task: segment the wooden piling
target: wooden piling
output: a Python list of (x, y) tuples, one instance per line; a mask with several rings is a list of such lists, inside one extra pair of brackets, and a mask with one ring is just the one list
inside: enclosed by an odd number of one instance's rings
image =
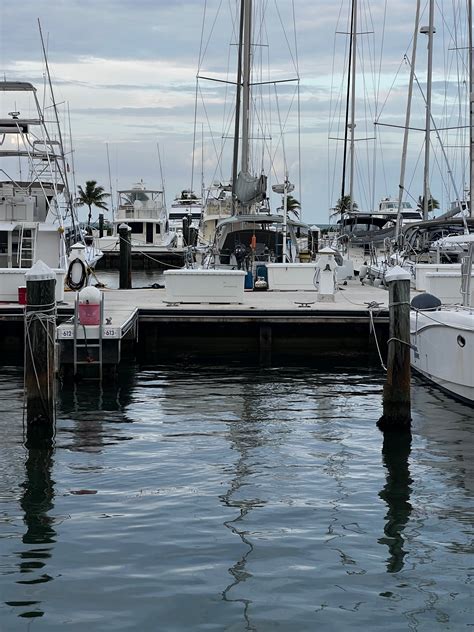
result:
[(383, 415), (379, 420), (377, 424), (382, 431), (405, 432), (410, 432), (411, 422), (411, 409), (410, 386), (411, 377), (410, 356), (410, 274), (398, 266), (397, 266), (386, 275), (389, 291), (389, 313), (390, 317), (387, 364), (387, 376), (383, 392)]
[(102, 238), (104, 233), (104, 214), (102, 213), (100, 213), (98, 217), (99, 231), (99, 237)]
[(126, 224), (120, 224), (119, 228), (120, 246), (120, 260), (119, 283), (119, 289), (131, 289), (132, 285), (131, 275), (132, 271), (131, 252), (131, 240), (130, 236), (131, 232), (131, 228)]
[(54, 433), (55, 411), (55, 354), (56, 302), (55, 297), (56, 275), (48, 266), (39, 260), (26, 274), (27, 302), (25, 313), (25, 353), (24, 384), (26, 391), (27, 413), (27, 447), (41, 447), (50, 444)]

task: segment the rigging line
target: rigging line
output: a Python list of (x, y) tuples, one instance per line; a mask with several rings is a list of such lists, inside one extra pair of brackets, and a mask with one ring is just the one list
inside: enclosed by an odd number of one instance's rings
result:
[[(293, 65), (296, 73), (299, 79), (298, 68), (298, 64), (293, 53), (282, 18), (280, 11), (277, 4), (277, 0), (274, 0), (277, 13), (283, 32), (284, 36)], [(293, 11), (294, 9), (294, 1), (293, 4)]]
[[(221, 143), (221, 148), (220, 152), (217, 150), (213, 132), (210, 124), (210, 120), (207, 111), (204, 101), (203, 96), (200, 90), (201, 99), (206, 120), (208, 124), (208, 128), (210, 133), (211, 141), (216, 155), (217, 161), (217, 165), (213, 175), (212, 181), (214, 181), (216, 174), (218, 170), (221, 166), (221, 161), (225, 145), (224, 143)], [(232, 117), (229, 120), (229, 128), (226, 130), (228, 134), (232, 121)]]
[(379, 121), (387, 103), (396, 82), (400, 73), (403, 64), (410, 65), (406, 54), (405, 53), (401, 60), (394, 78), (390, 87), (386, 95), (385, 99), (379, 112), (374, 122), (376, 125)]
[(382, 70), (382, 63), (385, 41), (386, 20), (387, 14), (387, 0), (385, 0), (384, 6), (384, 10), (382, 26), (382, 36), (381, 40), (380, 53), (378, 75), (378, 81), (376, 89), (376, 110), (375, 114), (377, 118), (377, 115), (380, 93), (380, 89)]
[[(206, 44), (198, 61), (198, 75), (201, 69), (202, 62), (207, 52), (208, 45), (211, 40), (218, 17), (219, 16), (223, 0), (220, 0), (218, 8), (217, 8), (213, 23), (212, 23), (210, 32), (207, 39)], [(201, 42), (204, 38), (204, 22), (205, 14), (207, 7), (207, 0), (205, 0), (205, 10), (203, 16), (201, 35)], [(201, 48), (202, 50), (202, 43)]]
[(284, 140), (283, 131), (281, 122), (281, 118), (279, 104), (278, 94), (275, 83), (274, 85), (275, 93), (275, 97), (277, 109), (278, 121), (279, 122), (281, 142), (283, 155), (284, 170), (285, 178), (288, 171), (288, 167), (286, 157), (285, 145)]

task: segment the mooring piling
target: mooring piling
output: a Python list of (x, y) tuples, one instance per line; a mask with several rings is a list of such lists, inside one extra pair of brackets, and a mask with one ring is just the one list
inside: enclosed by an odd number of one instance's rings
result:
[(410, 274), (397, 265), (385, 277), (389, 290), (389, 333), (387, 363), (387, 376), (383, 391), (383, 414), (377, 424), (382, 431), (409, 432), (411, 425), (411, 408), (410, 385), (411, 378), (410, 357)]
[(35, 447), (49, 444), (54, 434), (55, 410), (55, 352), (56, 304), (55, 294), (56, 278), (55, 272), (41, 261), (37, 261), (30, 270), (26, 272), (27, 302), (25, 313), (25, 354), (24, 385), (26, 392), (27, 446)]
[(123, 223), (119, 225), (120, 249), (120, 260), (119, 283), (119, 289), (131, 289), (132, 285), (132, 274), (131, 251), (131, 229), (127, 224)]

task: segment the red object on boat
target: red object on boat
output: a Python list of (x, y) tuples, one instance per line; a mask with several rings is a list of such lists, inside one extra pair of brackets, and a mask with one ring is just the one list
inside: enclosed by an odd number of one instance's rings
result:
[(26, 286), (21, 286), (19, 287), (18, 288), (18, 303), (21, 305), (26, 305), (27, 303)]

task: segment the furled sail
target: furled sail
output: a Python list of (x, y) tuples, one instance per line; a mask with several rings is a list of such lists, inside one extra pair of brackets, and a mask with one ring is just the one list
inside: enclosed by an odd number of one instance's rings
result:
[(241, 204), (248, 205), (252, 203), (258, 202), (264, 199), (266, 195), (267, 181), (267, 176), (263, 175), (256, 177), (244, 172), (239, 172), (236, 185), (236, 195), (237, 199)]

